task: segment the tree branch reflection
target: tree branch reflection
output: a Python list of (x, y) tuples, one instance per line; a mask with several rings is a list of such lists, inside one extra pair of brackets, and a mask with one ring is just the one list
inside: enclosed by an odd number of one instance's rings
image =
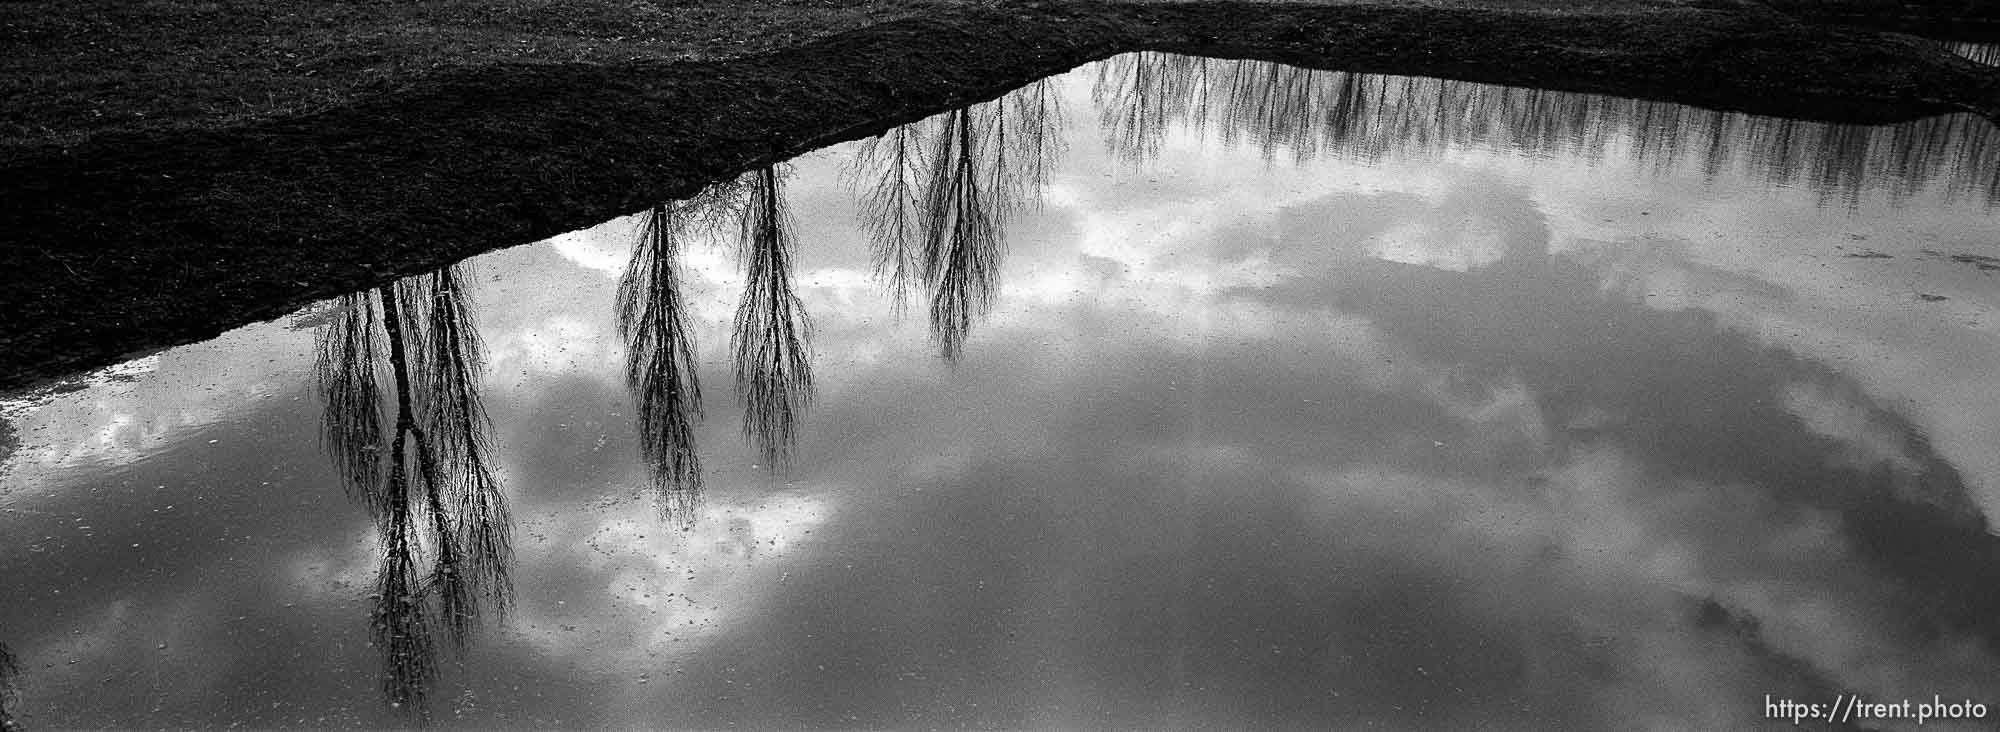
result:
[(875, 181), (860, 194), (864, 223), (871, 235), (874, 274), (886, 282), (895, 313), (901, 315), (915, 274), (915, 256), (918, 234), (922, 227), (919, 194), (923, 166), (919, 155), (925, 139), (922, 124), (906, 124), (887, 131), (881, 136), (863, 141), (857, 151), (856, 168), (864, 174), (873, 173)]
[[(455, 267), (340, 299), (333, 319), (320, 331), (316, 369), (324, 407), (323, 438), (349, 494), (367, 508), (381, 536), (384, 555), (377, 582), (370, 634), (384, 662), (382, 689), (386, 702), (428, 718), (428, 694), (438, 675), (439, 633), (461, 646), (485, 612), (504, 612), (511, 597), (509, 521), (503, 493), (488, 457), (488, 422), (478, 390), (483, 358), (462, 285), (463, 274)], [(386, 399), (380, 374), (385, 367), (390, 377)], [(392, 411), (385, 431), (384, 409)]]
[(745, 407), (744, 430), (774, 471), (788, 464), (800, 417), (813, 396), (813, 382), (809, 353), (811, 324), (791, 281), (795, 249), (788, 213), (783, 205), (780, 176), (772, 166), (748, 174), (747, 199), (741, 221), (739, 247), (746, 274), (746, 285), (735, 315), (732, 342), (735, 388)]
[(928, 302), (930, 331), (943, 359), (956, 361), (976, 319), (990, 309), (1003, 252), (1005, 219), (1036, 201), (1061, 150), (1062, 110), (1053, 85), (1044, 79), (986, 103), (962, 108), (892, 130), (864, 145), (857, 158), (857, 170), (875, 180), (862, 194), (864, 220), (873, 237), (876, 274), (885, 279), (899, 310), (908, 292), (911, 275), (920, 277)]
[(380, 348), (377, 333), (380, 314), (372, 291), (340, 296), (331, 319), (317, 334), (318, 355), (315, 369), (323, 405), (322, 445), (332, 454), (335, 468), (351, 498), (362, 504), (379, 524), (384, 518), (386, 509), (382, 494), (382, 396), (376, 374)]
[(945, 360), (956, 360), (975, 314), (982, 314), (989, 307), (995, 280), (1001, 240), (992, 182), (979, 174), (983, 139), (974, 123), (974, 112), (970, 108), (947, 112), (934, 137), (928, 184), (923, 201), (924, 230), (919, 267), (930, 294), (930, 328)]
[(693, 425), (703, 414), (695, 338), (690, 326), (677, 263), (686, 235), (693, 229), (714, 227), (728, 212), (740, 210), (742, 186), (726, 183), (710, 187), (692, 199), (655, 206), (642, 214), (637, 240), (617, 292), (617, 329), (626, 345), (626, 380), (636, 402), (640, 448), (660, 512), (673, 526), (691, 527), (701, 500), (701, 466), (695, 447)]

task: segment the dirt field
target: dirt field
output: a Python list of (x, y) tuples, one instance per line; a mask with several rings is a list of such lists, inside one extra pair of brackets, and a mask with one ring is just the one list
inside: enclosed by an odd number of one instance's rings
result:
[(1015, 85), (1122, 51), (1152, 49), (1613, 94), (1816, 119), (1884, 122), (1964, 109), (2000, 117), (2000, 81), (1993, 72), (1906, 37), (1808, 23), (1751, 0), (1611, 0), (1580, 9), (1568, 0), (1428, 0), (1424, 2), (961, 2), (914, 0), (854, 3), (618, 3), (607, 0), (449, 0), (423, 3), (153, 2), (14, 2), (0, 6), (0, 198), (0, 244), (8, 266), (0, 277), (0, 388), (20, 386), (281, 314), (306, 302), (583, 226), (691, 191), (725, 175), (1002, 92)]

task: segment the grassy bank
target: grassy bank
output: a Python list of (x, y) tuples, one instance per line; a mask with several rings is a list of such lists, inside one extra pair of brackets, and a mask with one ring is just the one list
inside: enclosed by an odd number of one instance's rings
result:
[(871, 0), (849, 3), (799, 1), (700, 3), (600, 0), (437, 0), (422, 2), (374, 2), (366, 0), (14, 0), (0, 5), (0, 147), (53, 142), (73, 143), (103, 132), (203, 128), (320, 110), (394, 88), (436, 71), (498, 64), (599, 63), (715, 59), (762, 53), (832, 34), (961, 5), (949, 0)]
[[(2000, 86), (1990, 71), (1912, 40), (1803, 24), (1754, 2), (1622, 0), (1591, 5), (1523, 0), (1370, 3), (898, 2), (851, 5), (601, 5), (568, 3), (264, 6), (266, 15), (203, 19), (179, 1), (98, 12), (154, 13), (169, 29), (77, 30), (56, 46), (88, 49), (75, 63), (39, 46), (4, 69), (8, 137), (0, 145), (0, 226), (8, 268), (0, 274), (0, 389), (277, 316), (307, 302), (580, 227), (693, 191), (711, 180), (823, 145), (868, 134), (1117, 52), (1147, 49), (1614, 94), (1816, 119), (1884, 122), (1967, 108), (2000, 113)], [(168, 47), (201, 55), (159, 68), (110, 64), (160, 55)], [(33, 21), (41, 41), (83, 15)], [(22, 34), (25, 6), (5, 2), (7, 33)], [(194, 49), (219, 33), (225, 50)]]

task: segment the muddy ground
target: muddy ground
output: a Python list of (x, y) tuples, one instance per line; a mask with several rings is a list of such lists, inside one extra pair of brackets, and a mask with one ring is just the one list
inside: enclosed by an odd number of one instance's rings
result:
[[(325, 65), (330, 83), (284, 68), (244, 77), (269, 88), (267, 102), (235, 108), (185, 103), (232, 89), (228, 80), (196, 83), (185, 94), (112, 83), (102, 99), (125, 117), (108, 121), (63, 107), (90, 103), (89, 84), (25, 80), (19, 58), (0, 71), (8, 101), (46, 86), (55, 101), (28, 111), (10, 108), (0, 154), (0, 389), (24, 386), (288, 312), (308, 302), (600, 222), (752, 167), (993, 96), (1031, 80), (1125, 51), (1152, 50), (1272, 60), (1323, 68), (1419, 75), (1676, 101), (1709, 107), (1830, 121), (1887, 122), (1967, 109), (2000, 119), (2000, 75), (1908, 37), (1809, 22), (1751, 0), (1606, 0), (1589, 6), (1546, 0), (1383, 2), (1049, 2), (914, 2), (778, 6), (739, 24), (679, 25), (640, 39), (622, 18), (537, 36), (522, 18), (486, 24), (460, 46), (396, 46), (392, 67)], [(537, 56), (514, 49), (525, 35), (555, 50)], [(10, 35), (20, 27), (10, 9), (0, 14)], [(271, 54), (245, 48), (259, 64)]]

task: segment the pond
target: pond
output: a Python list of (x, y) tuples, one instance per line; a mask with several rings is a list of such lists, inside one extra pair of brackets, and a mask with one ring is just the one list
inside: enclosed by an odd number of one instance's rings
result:
[(0, 402), (1, 640), (13, 660), (6, 711), (24, 726), (1029, 727), (1741, 728), (1765, 723), (1777, 701), (2000, 701), (2000, 403), (2000, 260), (1992, 239), (2000, 195), (2000, 131), (1969, 115), (1869, 128), (1758, 118), (1647, 101), (1139, 53), (1086, 66), (987, 102), (746, 174), (699, 195), (106, 369)]

